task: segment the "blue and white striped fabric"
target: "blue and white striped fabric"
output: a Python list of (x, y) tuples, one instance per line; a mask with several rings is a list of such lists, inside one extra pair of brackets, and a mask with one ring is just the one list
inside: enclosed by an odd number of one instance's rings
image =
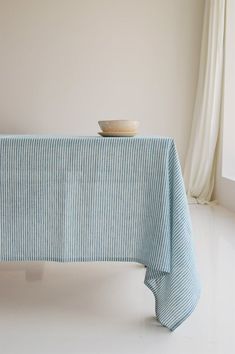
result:
[(161, 324), (173, 330), (186, 318), (190, 315), (196, 305), (199, 295), (199, 287), (192, 244), (190, 219), (180, 167), (174, 143), (171, 138), (146, 137), (128, 138), (23, 136), (13, 136), (1, 135), (0, 140), (0, 261), (53, 261), (64, 262), (87, 261), (114, 261), (137, 262), (147, 265), (145, 283), (153, 292), (156, 302), (156, 315)]

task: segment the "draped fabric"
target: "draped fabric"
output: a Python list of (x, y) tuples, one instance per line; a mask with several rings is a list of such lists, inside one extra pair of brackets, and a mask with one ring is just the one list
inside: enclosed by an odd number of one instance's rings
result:
[(222, 97), (222, 87), (223, 65), (224, 54), (223, 51), (224, 33), (225, 11), (225, 0), (205, 0), (205, 6), (203, 32), (202, 39), (199, 78), (195, 104), (191, 134), (184, 172), (184, 178), (188, 197), (192, 200), (194, 198), (200, 203), (205, 203), (210, 202), (214, 186), (215, 170), (215, 155), (220, 123), (220, 112)]
[(173, 330), (191, 313), (196, 305), (200, 291), (193, 250), (190, 220), (182, 176), (174, 141), (170, 138), (140, 138), (60, 137), (28, 136), (0, 136), (0, 261), (49, 261), (66, 262), (89, 261), (115, 261), (136, 262), (146, 265), (145, 283), (153, 292), (156, 302), (156, 317), (163, 325)]

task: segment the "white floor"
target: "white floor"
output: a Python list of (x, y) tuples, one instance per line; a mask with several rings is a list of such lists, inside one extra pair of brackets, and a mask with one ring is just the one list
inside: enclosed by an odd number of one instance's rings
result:
[(154, 353), (165, 354), (235, 354), (235, 215), (220, 207), (213, 207), (193, 205), (191, 210), (198, 263), (203, 287), (203, 291), (200, 302), (193, 315), (172, 333), (158, 324), (154, 318), (154, 300), (152, 294), (143, 284), (145, 269), (137, 264), (114, 263), (46, 264), (30, 264), (20, 263), (0, 264), (0, 354), (79, 354), (91, 353), (97, 354), (116, 353), (133, 354), (150, 354)]

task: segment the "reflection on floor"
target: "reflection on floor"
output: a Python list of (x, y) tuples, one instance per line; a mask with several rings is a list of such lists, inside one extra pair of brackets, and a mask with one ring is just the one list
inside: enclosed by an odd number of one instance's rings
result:
[(231, 354), (235, 352), (235, 215), (218, 206), (214, 207), (192, 205), (191, 210), (197, 256), (203, 291), (200, 302), (192, 316), (173, 333), (160, 326), (154, 319), (154, 300), (152, 294), (143, 284), (145, 268), (137, 264), (115, 263), (86, 263), (70, 264), (36, 263), (0, 263), (0, 354), (76, 354), (80, 353), (107, 354), (150, 354), (154, 353), (165, 354)]

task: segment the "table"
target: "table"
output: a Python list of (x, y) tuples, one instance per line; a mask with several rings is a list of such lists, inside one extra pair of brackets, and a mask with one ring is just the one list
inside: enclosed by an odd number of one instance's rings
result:
[(0, 135), (0, 261), (55, 261), (59, 262), (106, 261), (136, 262), (146, 265), (145, 283), (152, 292), (155, 298), (157, 320), (172, 331), (183, 322), (193, 311), (199, 298), (200, 288), (195, 262), (191, 226), (184, 186), (179, 162), (173, 138), (149, 137), (117, 138), (57, 136)]

